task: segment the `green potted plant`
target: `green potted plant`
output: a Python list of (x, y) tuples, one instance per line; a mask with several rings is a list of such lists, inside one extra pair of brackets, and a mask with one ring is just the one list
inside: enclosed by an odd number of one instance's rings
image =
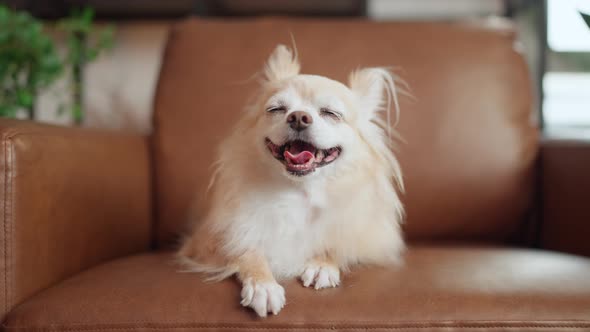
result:
[(94, 11), (89, 8), (74, 10), (70, 16), (57, 22), (57, 28), (67, 36), (66, 54), (63, 60), (58, 54), (52, 38), (44, 32), (43, 23), (26, 12), (12, 10), (0, 4), (0, 116), (7, 117), (19, 117), (24, 111), (28, 119), (35, 119), (35, 101), (40, 91), (48, 87), (63, 74), (69, 75), (70, 86), (68, 91), (61, 91), (62, 97), (69, 94), (71, 98), (70, 113), (75, 124), (80, 125), (83, 121), (83, 82), (85, 65), (96, 59), (101, 52), (112, 47), (113, 43), (113, 27), (98, 29), (93, 24)]
[(35, 119), (35, 101), (39, 91), (53, 83), (63, 71), (63, 66), (50, 37), (43, 32), (43, 24), (27, 13), (13, 11), (4, 6), (0, 6), (0, 116), (11, 117), (18, 117), (21, 111), (26, 111), (26, 118)]

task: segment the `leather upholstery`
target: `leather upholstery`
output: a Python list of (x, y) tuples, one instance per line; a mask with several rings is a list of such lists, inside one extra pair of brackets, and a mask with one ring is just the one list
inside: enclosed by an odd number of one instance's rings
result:
[(590, 234), (590, 208), (589, 204), (590, 192), (590, 139), (554, 139), (548, 138), (543, 143), (541, 151), (542, 169), (542, 217), (541, 243), (544, 248), (583, 255), (590, 256), (590, 242), (588, 238)]
[(20, 121), (0, 119), (0, 216), (1, 220), (0, 237), (0, 319), (14, 306), (30, 295), (75, 273), (109, 259), (145, 250), (149, 247), (151, 226), (150, 177), (148, 150), (145, 137), (87, 130), (55, 127)]
[(326, 20), (268, 18), (262, 19), (218, 20), (191, 19), (174, 28), (166, 50), (155, 103), (155, 150), (158, 220), (158, 239), (165, 244), (170, 243), (187, 222), (187, 211), (195, 199), (203, 196), (210, 177), (215, 145), (228, 131), (256, 86), (256, 79), (251, 76), (261, 69), (264, 62), (277, 43), (290, 44), (290, 32), (294, 36), (304, 72), (324, 75), (344, 81), (350, 71), (360, 66), (398, 66), (400, 75), (408, 82), (417, 101), (402, 97), (399, 131), (407, 143), (401, 143), (398, 154), (405, 175), (407, 194), (404, 198), (407, 209), (405, 232), (411, 240), (479, 240), (504, 241), (518, 232), (526, 212), (530, 208), (534, 163), (538, 149), (537, 129), (531, 121), (531, 90), (524, 60), (515, 49), (514, 33), (508, 30), (495, 30), (473, 25), (437, 23), (381, 23), (353, 20)]
[(37, 295), (14, 310), (5, 321), (5, 331), (79, 330), (112, 331), (224, 331), (232, 329), (244, 331), (361, 331), (539, 331), (590, 330), (590, 261), (579, 257), (540, 251), (484, 247), (418, 247), (409, 249), (405, 266), (397, 270), (371, 268), (358, 270), (345, 276), (341, 288), (318, 291), (302, 287), (297, 281), (286, 282), (287, 305), (278, 316), (260, 320), (239, 305), (239, 286), (233, 279), (211, 284), (204, 283), (194, 274), (176, 272), (171, 255), (164, 253), (149, 253), (117, 260), (84, 272)]

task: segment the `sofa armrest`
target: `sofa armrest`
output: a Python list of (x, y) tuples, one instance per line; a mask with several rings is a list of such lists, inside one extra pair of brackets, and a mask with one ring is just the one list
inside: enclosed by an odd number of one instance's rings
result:
[(11, 308), (30, 295), (79, 271), (109, 259), (148, 249), (150, 244), (151, 221), (150, 162), (146, 137), (84, 129), (67, 128), (14, 120), (0, 119), (0, 321)]
[(542, 221), (540, 237), (541, 246), (548, 249), (583, 255), (590, 256), (590, 243), (588, 236), (590, 229), (590, 139), (545, 138), (542, 142), (541, 155), (542, 185)]

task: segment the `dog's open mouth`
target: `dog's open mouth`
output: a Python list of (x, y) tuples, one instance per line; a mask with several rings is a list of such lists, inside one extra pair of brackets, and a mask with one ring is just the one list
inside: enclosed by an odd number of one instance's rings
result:
[(287, 171), (294, 175), (303, 176), (312, 173), (317, 167), (321, 167), (331, 163), (338, 158), (342, 150), (339, 146), (326, 149), (318, 149), (313, 144), (299, 140), (288, 141), (282, 145), (275, 145), (270, 139), (266, 138), (266, 146), (275, 158), (285, 165)]

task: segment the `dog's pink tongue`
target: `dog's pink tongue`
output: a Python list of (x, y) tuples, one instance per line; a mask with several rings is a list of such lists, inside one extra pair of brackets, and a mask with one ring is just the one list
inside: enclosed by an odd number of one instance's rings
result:
[(291, 163), (292, 164), (298, 164), (296, 165), (304, 164), (308, 163), (314, 156), (310, 151), (304, 151), (300, 152), (295, 155), (291, 154), (289, 151), (285, 151), (284, 154), (285, 159)]

